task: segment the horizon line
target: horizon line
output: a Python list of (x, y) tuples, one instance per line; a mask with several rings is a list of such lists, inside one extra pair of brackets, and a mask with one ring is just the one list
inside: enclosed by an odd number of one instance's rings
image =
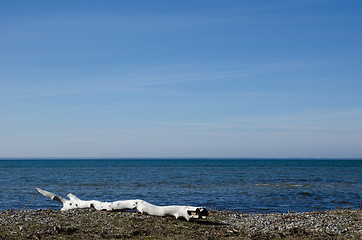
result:
[(0, 157), (0, 160), (362, 160), (362, 158), (358, 157)]

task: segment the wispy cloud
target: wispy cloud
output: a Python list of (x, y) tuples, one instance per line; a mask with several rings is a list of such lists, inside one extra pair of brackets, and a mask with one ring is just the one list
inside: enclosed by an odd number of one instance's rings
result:
[[(162, 72), (162, 67), (165, 73), (163, 74), (158, 73), (156, 74), (148, 74), (147, 68), (143, 70), (139, 69), (142, 74), (135, 73), (125, 77), (121, 75), (108, 76), (119, 84), (111, 85), (110, 88), (129, 89), (133, 90), (138, 87), (144, 87), (160, 85), (168, 85), (178, 83), (200, 81), (221, 80), (226, 81), (229, 79), (239, 78), (241, 80), (245, 79), (250, 76), (255, 76), (266, 75), (270, 76), (275, 73), (320, 69), (339, 66), (339, 64), (331, 62), (307, 62), (284, 62), (260, 64), (246, 64), (234, 65), (236, 64), (221, 65), (218, 63), (206, 63), (204, 64), (210, 66), (215, 66), (215, 69), (209, 70), (204, 70), (202, 64), (199, 69), (193, 67), (188, 71), (186, 66), (179, 69), (174, 69), (173, 73), (168, 71), (169, 66), (161, 67), (158, 72)], [(289, 79), (289, 81), (293, 81), (293, 79)], [(268, 78), (269, 80), (273, 78)]]
[[(34, 82), (30, 80), (17, 83), (16, 79), (2, 82), (1, 94), (0, 99), (5, 100), (41, 98), (60, 96), (67, 96), (81, 94), (92, 94), (96, 92), (120, 92), (134, 94), (153, 94), (157, 93), (164, 94), (181, 94), (178, 88), (173, 89), (173, 84), (199, 82), (205, 82), (219, 80), (226, 84), (228, 80), (248, 81), (249, 77), (258, 76), (268, 76), (265, 78), (259, 78), (259, 81), (301, 81), (300, 78), (290, 78), (286, 79), (272, 78), (273, 74), (333, 68), (341, 65), (339, 63), (329, 62), (295, 61), (297, 62), (286, 62), (255, 64), (237, 64), (233, 63), (227, 64), (222, 64), (215, 62), (198, 64), (192, 63), (191, 64), (163, 66), (145, 67), (141, 69), (130, 69), (125, 73), (104, 74), (89, 72), (88, 76), (67, 78), (60, 81), (53, 81), (45, 82), (45, 80)], [(355, 65), (361, 64), (352, 62), (347, 65)], [(165, 85), (167, 89), (163, 88), (158, 88)], [(306, 79), (302, 81), (311, 81), (311, 79)], [(256, 82), (255, 77), (251, 81)], [(116, 70), (109, 69), (111, 72)]]
[(223, 117), (206, 121), (182, 122), (158, 122), (154, 124), (156, 126), (170, 130), (179, 131), (190, 131), (221, 132), (225, 131), (250, 132), (260, 131), (265, 132), (275, 131), (282, 132), (288, 131), (319, 132), (353, 132), (361, 134), (362, 132), (362, 109), (336, 110), (314, 109), (309, 109), (295, 113), (271, 114), (256, 116), (242, 116), (238, 118), (223, 118)]

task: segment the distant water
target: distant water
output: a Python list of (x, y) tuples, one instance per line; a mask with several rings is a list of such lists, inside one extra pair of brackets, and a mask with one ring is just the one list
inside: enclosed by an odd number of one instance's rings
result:
[(27, 205), (27, 209), (49, 208), (60, 209), (62, 205), (37, 193), (35, 186), (66, 197), (69, 192), (77, 195), (80, 199), (89, 200), (113, 201), (131, 199), (142, 199), (157, 205), (189, 205), (204, 206), (211, 209), (250, 212), (254, 213), (281, 212), (321, 211), (349, 207), (354, 209), (362, 207), (362, 160), (205, 160), (104, 160), (0, 160), (0, 209), (22, 209)]

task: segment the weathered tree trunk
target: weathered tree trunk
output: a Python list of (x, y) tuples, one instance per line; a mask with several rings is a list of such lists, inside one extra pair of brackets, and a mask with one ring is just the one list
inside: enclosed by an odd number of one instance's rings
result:
[(63, 204), (61, 211), (69, 210), (73, 209), (92, 208), (99, 210), (115, 211), (124, 210), (130, 210), (135, 209), (141, 213), (145, 213), (150, 215), (159, 216), (173, 216), (177, 218), (182, 217), (188, 221), (192, 218), (205, 218), (208, 216), (208, 212), (206, 208), (202, 207), (182, 206), (157, 206), (149, 203), (140, 199), (109, 202), (101, 202), (96, 200), (92, 200), (86, 201), (80, 199), (74, 195), (70, 193), (68, 194), (69, 200), (58, 195), (38, 188), (36, 188), (41, 194), (51, 199), (59, 202)]
[(206, 218), (207, 215), (208, 217), (208, 212), (206, 208), (202, 207), (182, 206), (170, 205), (172, 206), (158, 206), (154, 205), (142, 200), (137, 200), (137, 210), (142, 213), (146, 213), (150, 215), (159, 216), (174, 216), (177, 220), (180, 216), (181, 217), (185, 218), (188, 222), (191, 218)]
[(41, 194), (51, 199), (62, 203), (64, 207), (60, 210), (63, 211), (73, 209), (91, 208), (95, 208), (97, 210), (101, 210), (114, 211), (121, 210), (136, 209), (136, 200), (130, 200), (110, 202), (102, 202), (95, 200), (91, 200), (87, 201), (81, 200), (77, 197), (74, 195), (70, 193), (68, 194), (69, 200), (62, 197), (56, 194), (37, 188), (36, 188)]

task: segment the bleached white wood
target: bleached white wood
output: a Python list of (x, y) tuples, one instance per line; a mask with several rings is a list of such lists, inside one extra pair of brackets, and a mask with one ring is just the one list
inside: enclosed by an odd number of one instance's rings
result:
[(41, 194), (51, 199), (59, 202), (63, 204), (61, 211), (64, 211), (73, 209), (94, 208), (97, 210), (105, 210), (109, 211), (126, 210), (130, 210), (135, 209), (141, 213), (145, 213), (150, 215), (159, 216), (174, 216), (177, 220), (180, 216), (184, 218), (188, 221), (193, 218), (205, 218), (208, 216), (208, 212), (206, 208), (202, 207), (182, 206), (173, 205), (169, 206), (157, 206), (149, 203), (143, 200), (138, 199), (134, 200), (128, 200), (109, 202), (102, 202), (95, 200), (91, 200), (85, 201), (80, 199), (73, 194), (69, 193), (68, 196), (69, 200), (58, 195), (38, 188), (36, 188)]
[(137, 210), (142, 213), (146, 213), (150, 215), (159, 216), (174, 216), (177, 220), (180, 216), (181, 217), (185, 218), (188, 222), (191, 218), (205, 218), (208, 214), (207, 210), (203, 207), (181, 206), (174, 205), (168, 206), (158, 206), (154, 205), (142, 200), (137, 200)]
[(97, 210), (105, 210), (109, 211), (124, 210), (135, 209), (136, 207), (136, 200), (129, 200), (110, 202), (102, 202), (95, 200), (89, 200), (87, 201), (81, 200), (73, 194), (69, 193), (67, 196), (69, 197), (69, 200), (58, 195), (41, 189), (40, 188), (36, 188), (41, 194), (47, 197), (60, 202), (63, 204), (61, 211), (69, 210), (73, 209), (94, 208)]

